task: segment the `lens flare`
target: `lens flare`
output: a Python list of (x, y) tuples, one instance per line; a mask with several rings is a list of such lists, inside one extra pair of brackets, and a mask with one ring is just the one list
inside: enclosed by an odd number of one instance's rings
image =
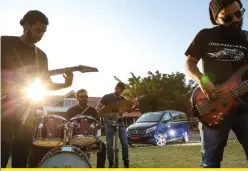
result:
[(44, 84), (41, 83), (40, 79), (35, 79), (28, 87), (26, 90), (27, 96), (27, 97), (31, 99), (31, 100), (38, 101), (42, 100), (44, 97), (46, 92), (46, 88)]

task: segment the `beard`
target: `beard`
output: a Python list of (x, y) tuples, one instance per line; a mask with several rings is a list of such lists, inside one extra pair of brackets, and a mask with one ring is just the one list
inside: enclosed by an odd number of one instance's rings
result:
[(233, 40), (240, 39), (241, 35), (242, 37), (242, 32), (243, 20), (242, 20), (238, 22), (233, 22), (228, 26), (222, 26), (224, 25), (219, 26), (220, 30), (221, 37), (224, 39), (228, 39), (227, 40), (231, 39)]
[(30, 29), (28, 30), (27, 31), (27, 37), (29, 42), (33, 43), (37, 43), (39, 40), (36, 39), (33, 35)]
[(80, 106), (86, 106), (87, 105), (87, 101), (82, 100), (84, 101), (79, 101)]

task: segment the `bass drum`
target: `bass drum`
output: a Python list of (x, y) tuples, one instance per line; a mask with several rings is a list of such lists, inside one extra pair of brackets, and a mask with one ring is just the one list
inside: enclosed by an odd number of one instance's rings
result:
[(91, 168), (91, 166), (85, 153), (83, 152), (79, 149), (75, 147), (71, 146), (64, 146), (60, 147), (56, 147), (47, 153), (38, 165), (37, 168)]

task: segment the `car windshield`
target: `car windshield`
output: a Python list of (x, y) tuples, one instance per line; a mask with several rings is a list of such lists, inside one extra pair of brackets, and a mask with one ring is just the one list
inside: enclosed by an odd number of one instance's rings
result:
[(151, 113), (146, 113), (141, 116), (136, 122), (136, 123), (147, 122), (158, 122), (160, 119), (163, 113), (164, 112), (149, 112)]

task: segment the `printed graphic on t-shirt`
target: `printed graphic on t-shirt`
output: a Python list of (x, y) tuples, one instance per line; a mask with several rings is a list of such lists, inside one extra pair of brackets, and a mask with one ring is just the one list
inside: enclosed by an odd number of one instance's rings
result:
[(208, 53), (207, 54), (210, 58), (215, 59), (217, 61), (242, 61), (246, 62), (245, 55), (245, 53), (238, 49), (247, 50), (247, 48), (243, 46), (237, 45), (224, 44), (216, 43), (211, 42), (210, 44), (209, 42), (209, 46), (211, 46), (215, 47), (217, 51), (216, 52)]

